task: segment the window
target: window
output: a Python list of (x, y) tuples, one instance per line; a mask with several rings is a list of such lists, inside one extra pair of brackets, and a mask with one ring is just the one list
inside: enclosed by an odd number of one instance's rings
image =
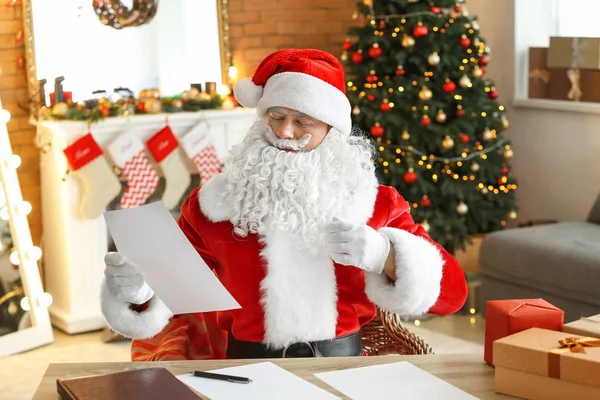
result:
[(600, 15), (600, 1), (596, 0), (555, 0), (556, 27), (555, 36), (572, 37), (600, 37), (600, 24), (598, 24), (598, 15)]

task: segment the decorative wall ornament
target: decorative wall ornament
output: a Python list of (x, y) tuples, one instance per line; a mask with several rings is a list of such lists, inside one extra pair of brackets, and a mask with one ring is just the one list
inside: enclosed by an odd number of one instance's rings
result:
[(97, 17), (102, 24), (117, 29), (140, 26), (150, 22), (156, 14), (158, 6), (158, 0), (133, 0), (133, 4), (130, 9), (119, 0), (93, 0), (93, 6)]

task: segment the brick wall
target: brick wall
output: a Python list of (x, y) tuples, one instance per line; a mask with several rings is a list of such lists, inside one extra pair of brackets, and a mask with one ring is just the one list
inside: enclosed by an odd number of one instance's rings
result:
[(32, 205), (33, 209), (28, 218), (34, 244), (39, 245), (42, 232), (39, 163), (39, 153), (34, 144), (35, 134), (35, 129), (28, 121), (28, 112), (21, 107), (27, 105), (28, 93), (25, 69), (19, 69), (17, 60), (25, 54), (24, 41), (17, 43), (17, 34), (23, 28), (22, 21), (21, 4), (11, 7), (6, 7), (7, 0), (0, 4), (0, 95), (3, 104), (3, 108), (9, 111), (12, 117), (8, 124), (9, 135), (14, 153), (21, 157), (22, 163), (17, 171), (24, 200), (29, 201)]
[(356, 22), (352, 18), (356, 3), (354, 0), (229, 0), (229, 15), (232, 61), (238, 70), (238, 79), (251, 76), (261, 60), (271, 52), (284, 48), (314, 48), (331, 52), (335, 56), (339, 57), (342, 51), (341, 45), (346, 37), (347, 29)]

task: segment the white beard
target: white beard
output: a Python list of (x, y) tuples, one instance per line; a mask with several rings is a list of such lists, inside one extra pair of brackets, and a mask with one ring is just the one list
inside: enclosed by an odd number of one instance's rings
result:
[(299, 247), (309, 250), (314, 249), (322, 239), (324, 225), (332, 221), (333, 217), (354, 220), (365, 211), (356, 209), (355, 198), (377, 186), (373, 161), (374, 149), (364, 137), (356, 136), (345, 138), (335, 129), (331, 129), (320, 145), (311, 151), (285, 152), (271, 144), (273, 140), (270, 128), (265, 120), (258, 120), (252, 127), (241, 144), (234, 146), (225, 162), (223, 173), (226, 183), (226, 193), (221, 194), (234, 212), (230, 221), (234, 226), (234, 233), (246, 237), (250, 232), (264, 236), (270, 228), (296, 236)]

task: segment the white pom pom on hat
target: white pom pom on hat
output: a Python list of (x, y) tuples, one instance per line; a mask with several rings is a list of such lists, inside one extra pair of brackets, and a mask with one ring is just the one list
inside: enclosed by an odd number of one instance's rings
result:
[(249, 108), (257, 108), (258, 117), (264, 118), (271, 107), (286, 107), (304, 113), (337, 129), (345, 136), (350, 134), (352, 127), (350, 102), (346, 96), (346, 85), (343, 68), (339, 61), (330, 53), (313, 49), (287, 49), (274, 52), (264, 59), (258, 67), (253, 77), (244, 79), (238, 82), (234, 88), (234, 94), (237, 101), (242, 105)]
[(245, 107), (249, 108), (253, 108), (257, 107), (259, 101), (262, 96), (263, 92), (263, 86), (255, 85), (251, 78), (245, 78), (237, 83), (234, 89), (234, 95), (236, 99), (239, 103)]

